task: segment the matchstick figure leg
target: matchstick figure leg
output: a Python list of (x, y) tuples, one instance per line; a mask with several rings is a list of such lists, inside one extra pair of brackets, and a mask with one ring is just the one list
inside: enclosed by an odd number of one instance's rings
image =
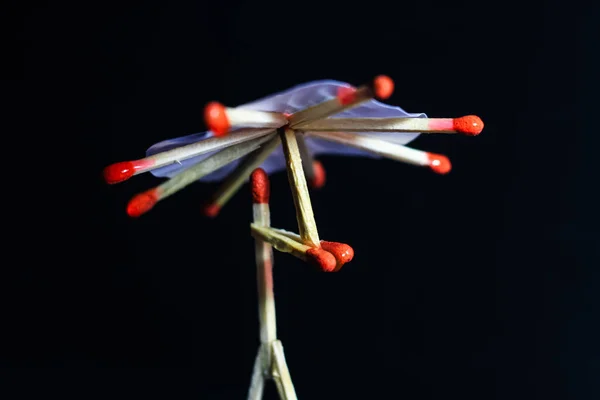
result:
[(269, 371), (264, 369), (267, 355), (265, 345), (260, 345), (254, 364), (252, 377), (247, 399), (250, 400), (261, 400), (263, 395), (265, 381), (268, 377)]
[(281, 341), (277, 340), (272, 343), (273, 363), (271, 372), (273, 380), (275, 381), (279, 395), (282, 400), (297, 400), (296, 394), (286, 362)]

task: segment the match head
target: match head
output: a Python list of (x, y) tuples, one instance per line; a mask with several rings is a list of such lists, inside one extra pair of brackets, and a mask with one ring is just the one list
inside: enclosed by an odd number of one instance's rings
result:
[(373, 90), (376, 98), (383, 100), (387, 99), (393, 94), (394, 88), (394, 81), (389, 77), (385, 75), (379, 75), (374, 79), (373, 84)]
[(333, 254), (320, 248), (311, 248), (305, 252), (308, 259), (308, 261), (315, 265), (325, 272), (333, 272), (337, 265), (336, 259)]
[(450, 160), (446, 156), (438, 154), (432, 153), (428, 153), (427, 155), (429, 163), (429, 167), (435, 172), (439, 174), (445, 174), (449, 173), (452, 167)]
[(321, 241), (321, 245), (324, 250), (331, 253), (335, 257), (336, 261), (336, 266), (333, 272), (336, 272), (340, 270), (344, 264), (349, 262), (353, 259), (354, 255), (354, 250), (348, 245), (344, 243)]
[(478, 117), (474, 115), (469, 115), (459, 118), (453, 119), (453, 127), (455, 131), (471, 136), (476, 136), (480, 134), (484, 127), (482, 120)]
[(151, 189), (135, 196), (131, 199), (127, 207), (127, 214), (131, 217), (138, 217), (152, 209), (154, 205), (158, 202), (159, 198), (157, 189)]
[(254, 204), (268, 204), (270, 195), (270, 184), (268, 176), (266, 172), (261, 168), (257, 168), (252, 172), (251, 177), (251, 186), (253, 201)]
[(216, 137), (223, 136), (229, 131), (231, 126), (228, 119), (226, 111), (226, 107), (221, 104), (217, 102), (211, 102), (206, 105), (204, 112), (205, 123), (209, 129), (213, 132)]
[(208, 203), (203, 206), (202, 211), (205, 216), (211, 218), (215, 218), (219, 213), (221, 208), (218, 204), (212, 203)]
[(342, 86), (337, 89), (337, 92), (336, 96), (340, 104), (345, 106), (353, 103), (356, 99), (356, 88), (352, 87), (348, 87)]
[(323, 166), (321, 162), (317, 160), (314, 160), (313, 165), (314, 176), (309, 183), (311, 187), (315, 189), (319, 189), (323, 187), (326, 181), (326, 174)]
[(104, 169), (103, 174), (105, 181), (109, 184), (115, 184), (126, 180), (133, 176), (135, 172), (135, 167), (132, 161), (126, 161), (113, 164), (108, 166)]

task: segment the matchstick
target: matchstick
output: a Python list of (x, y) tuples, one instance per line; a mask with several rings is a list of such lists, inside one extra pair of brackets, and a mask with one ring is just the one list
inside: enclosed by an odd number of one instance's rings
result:
[(304, 261), (314, 265), (326, 272), (331, 272), (335, 270), (337, 263), (335, 256), (319, 247), (308, 246), (282, 233), (281, 230), (276, 230), (272, 228), (262, 227), (253, 223), (251, 226), (251, 235), (257, 239), (267, 242), (275, 249), (282, 252), (288, 253)]
[[(352, 260), (354, 256), (354, 251), (352, 247), (344, 243), (327, 241), (322, 240), (320, 243), (322, 249), (332, 254), (336, 260), (336, 266), (333, 272), (339, 271), (344, 265)], [(301, 237), (296, 233), (280, 229), (270, 228), (275, 232), (301, 243)]]
[(339, 132), (308, 132), (309, 135), (333, 142), (347, 145), (392, 159), (419, 166), (428, 166), (435, 172), (439, 174), (447, 174), (451, 169), (451, 164), (449, 160), (446, 156), (438, 154), (421, 151), (379, 139), (351, 133)]
[(256, 356), (247, 398), (249, 400), (261, 400), (263, 395), (264, 387), (266, 378), (271, 375), (271, 364), (267, 364), (267, 353), (272, 355), (272, 345), (261, 344)]
[(275, 131), (272, 129), (240, 129), (225, 137), (220, 138), (214, 137), (184, 146), (179, 147), (141, 159), (133, 161), (126, 161), (113, 164), (106, 167), (103, 172), (106, 182), (110, 184), (118, 183), (126, 180), (135, 175), (175, 163), (197, 156), (222, 149), (236, 144), (254, 140)]
[[(272, 274), (273, 260), (272, 247), (270, 243), (257, 238), (255, 241), (255, 251), (257, 270), (260, 334), (261, 343), (270, 343), (276, 339), (276, 324), (274, 299), (273, 290), (273, 278)], [(258, 168), (253, 171), (251, 175), (251, 181), (253, 204), (253, 215), (254, 225), (261, 227), (270, 227), (270, 210), (269, 206), (270, 186), (268, 175), (263, 169)]]
[(203, 208), (204, 215), (211, 217), (216, 217), (221, 209), (246, 181), (252, 172), (262, 164), (267, 158), (280, 144), (280, 138), (276, 134), (271, 140), (252, 153), (239, 164), (234, 171), (230, 173), (226, 179), (212, 196), (210, 201)]
[(306, 180), (308, 184), (312, 186), (311, 182), (313, 182), (315, 178), (314, 160), (305, 142), (303, 133), (296, 133), (296, 139), (298, 146), (300, 157), (302, 162), (302, 166), (304, 171)]
[(350, 108), (354, 107), (364, 102), (375, 98), (383, 101), (392, 95), (394, 88), (394, 83), (392, 79), (384, 75), (380, 75), (371, 82), (358, 88), (344, 87), (339, 88), (336, 98), (321, 103), (297, 112), (288, 117), (290, 128), (300, 128), (303, 124), (311, 121), (328, 117)]
[(477, 136), (482, 130), (484, 125), (480, 118), (476, 116), (471, 115), (458, 118), (349, 118), (345, 119), (341, 118), (334, 118), (315, 120), (304, 124), (297, 130), (308, 131), (331, 132), (341, 131), (346, 132), (393, 132), (448, 133), (460, 133), (469, 136)]
[(284, 154), (286, 161), (289, 185), (291, 189), (296, 211), (296, 216), (300, 235), (304, 244), (314, 247), (320, 247), (320, 242), (319, 237), (305, 178), (295, 132), (290, 129), (279, 129)]
[(275, 136), (275, 134), (260, 137), (252, 141), (238, 144), (224, 149), (216, 153), (183, 171), (155, 188), (148, 190), (133, 197), (129, 203), (127, 209), (127, 213), (132, 217), (138, 217), (153, 208), (156, 203), (179, 191), (194, 182), (228, 164), (233, 161), (250, 153), (256, 149), (265, 142)]
[(323, 187), (326, 181), (326, 174), (323, 166), (321, 162), (314, 159), (311, 155), (305, 142), (304, 134), (297, 132), (296, 137), (306, 179), (309, 186), (314, 189), (319, 189)]
[(210, 130), (217, 136), (223, 136), (233, 127), (237, 126), (267, 128), (278, 128), (288, 123), (287, 118), (281, 113), (258, 111), (241, 108), (229, 108), (217, 102), (211, 102), (205, 107), (204, 114), (205, 123)]
[(298, 400), (295, 391), (287, 365), (282, 344), (280, 340), (277, 340), (272, 344), (273, 360), (272, 376), (275, 381), (279, 396), (283, 400)]
[[(255, 255), (257, 270), (257, 282), (260, 340), (261, 344), (256, 358), (248, 396), (248, 400), (258, 400), (262, 398), (265, 378), (265, 374), (270, 374), (272, 365), (272, 344), (276, 339), (276, 316), (273, 289), (273, 277), (272, 273), (273, 263), (272, 246), (267, 242), (255, 239)], [(253, 203), (253, 221), (257, 226), (270, 227), (270, 210), (269, 206), (270, 188), (269, 178), (265, 171), (259, 168), (253, 171), (251, 175), (251, 184)]]

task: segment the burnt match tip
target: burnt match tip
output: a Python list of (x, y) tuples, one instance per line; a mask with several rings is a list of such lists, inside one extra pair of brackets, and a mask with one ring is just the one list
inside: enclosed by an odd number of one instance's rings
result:
[(342, 268), (344, 264), (349, 262), (353, 259), (354, 255), (354, 251), (352, 247), (344, 243), (324, 241), (321, 241), (321, 245), (324, 250), (332, 254), (336, 260), (336, 266), (334, 272), (338, 271)]
[(225, 106), (220, 103), (216, 102), (211, 102), (206, 105), (204, 112), (204, 116), (205, 122), (208, 128), (213, 132), (215, 136), (223, 136), (228, 132), (230, 128), (230, 124), (227, 115)]
[(428, 153), (429, 167), (435, 172), (439, 174), (446, 174), (450, 172), (452, 167), (450, 160), (446, 156), (438, 154), (432, 153)]
[(313, 170), (314, 174), (313, 178), (309, 181), (310, 186), (315, 189), (320, 189), (325, 185), (326, 179), (326, 175), (325, 170), (321, 162), (317, 160), (313, 160)]
[(106, 167), (103, 171), (103, 176), (105, 180), (108, 184), (115, 184), (126, 180), (133, 176), (135, 171), (135, 165), (130, 161), (126, 161), (113, 164)]
[(315, 265), (325, 272), (334, 272), (337, 265), (336, 257), (335, 259), (334, 255), (320, 248), (310, 248), (306, 253), (308, 260), (314, 265)]
[(131, 199), (127, 207), (127, 214), (131, 217), (138, 217), (152, 209), (158, 201), (158, 194), (156, 189), (151, 189), (135, 196)]
[(453, 126), (455, 131), (471, 136), (476, 136), (480, 134), (484, 127), (484, 122), (477, 116), (473, 115), (469, 115), (459, 118), (453, 119)]
[(394, 81), (389, 77), (385, 75), (379, 75), (374, 79), (373, 84), (373, 90), (376, 98), (383, 100), (387, 99), (393, 94), (394, 88)]
[(253, 202), (255, 204), (268, 204), (270, 195), (270, 185), (268, 176), (266, 172), (261, 168), (257, 168), (252, 172), (251, 177), (251, 186)]

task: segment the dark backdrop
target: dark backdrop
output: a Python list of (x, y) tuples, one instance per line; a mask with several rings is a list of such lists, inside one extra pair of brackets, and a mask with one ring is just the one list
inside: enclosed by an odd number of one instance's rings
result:
[[(235, 106), (310, 80), (335, 79), (358, 85), (381, 73), (394, 77), (397, 89), (389, 102), (436, 118), (478, 114), (486, 124), (480, 137), (420, 136), (412, 146), (450, 156), (454, 168), (448, 176), (386, 160), (322, 157), (329, 178), (325, 188), (310, 193), (321, 238), (352, 244), (357, 256), (338, 274), (317, 273), (289, 255), (275, 254), (278, 327), (298, 396), (302, 399), (351, 398), (598, 399), (600, 364), (598, 317), (599, 220), (595, 153), (599, 142), (592, 109), (598, 85), (596, 6), (560, 1), (506, 3), (422, 1), (402, 2), (140, 2), (31, 5), (25, 12), (19, 35), (22, 45), (28, 136), (49, 142), (42, 148), (49, 160), (29, 187), (40, 187), (16, 231), (25, 246), (8, 266), (19, 273), (7, 299), (1, 357), (7, 399), (16, 385), (22, 397), (39, 390), (47, 397), (73, 395), (80, 398), (240, 399), (245, 397), (258, 341), (254, 254), (249, 229), (251, 202), (247, 185), (213, 221), (201, 216), (200, 207), (217, 185), (196, 183), (135, 221), (126, 216), (125, 207), (131, 196), (161, 182), (147, 173), (112, 187), (101, 181), (101, 169), (112, 162), (140, 158), (154, 142), (204, 130), (202, 108), (211, 99)], [(272, 176), (272, 217), (274, 226), (296, 230), (293, 205), (285, 174)]]

